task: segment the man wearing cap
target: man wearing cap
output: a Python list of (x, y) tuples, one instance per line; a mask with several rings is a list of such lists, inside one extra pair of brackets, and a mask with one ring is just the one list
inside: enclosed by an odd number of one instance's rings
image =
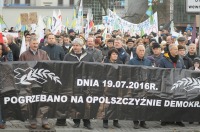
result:
[(68, 32), (69, 35), (72, 42), (74, 40), (76, 36), (74, 30), (72, 29), (71, 28)]
[(108, 51), (113, 48), (114, 48), (114, 39), (108, 39), (106, 42), (106, 46), (102, 49), (102, 54), (104, 59), (108, 54)]
[(186, 55), (186, 50), (185, 46), (181, 45), (178, 45), (178, 52), (179, 56), (183, 59), (185, 68), (188, 69), (193, 66), (193, 64), (192, 59), (187, 56)]
[(180, 45), (184, 46), (186, 51), (185, 51), (187, 55), (188, 51), (188, 46), (186, 44), (186, 38), (184, 37), (180, 37), (176, 40), (178, 41), (178, 45)]
[(128, 39), (128, 41), (126, 43), (127, 47), (126, 51), (130, 56), (131, 58), (136, 56), (136, 48), (134, 47), (134, 43), (135, 43), (132, 39)]
[[(83, 48), (84, 43), (82, 39), (78, 38), (76, 38), (72, 41), (72, 45), (73, 49), (72, 52), (65, 55), (64, 60), (65, 61), (76, 61), (78, 62), (83, 61), (90, 62), (94, 62), (94, 59), (92, 55), (86, 52)], [(89, 119), (83, 119), (84, 125), (87, 129), (92, 129), (91, 124)], [(73, 119), (73, 120), (75, 124), (73, 126), (74, 128), (78, 128), (80, 125), (80, 119)], [(77, 109), (76, 108), (78, 114), (79, 113), (80, 113)], [(81, 114), (78, 115), (84, 117), (84, 115), (79, 115)], [(66, 122), (65, 118), (64, 121)], [(84, 114), (84, 112), (82, 113), (83, 114)], [(86, 107), (85, 109), (87, 109)], [(64, 123), (63, 121), (62, 123)]]
[(152, 44), (152, 47), (153, 55), (150, 56), (153, 57), (155, 61), (155, 65), (153, 65), (157, 67), (159, 63), (159, 61), (163, 58), (163, 54), (161, 52), (161, 48), (159, 44), (155, 42), (155, 43)]

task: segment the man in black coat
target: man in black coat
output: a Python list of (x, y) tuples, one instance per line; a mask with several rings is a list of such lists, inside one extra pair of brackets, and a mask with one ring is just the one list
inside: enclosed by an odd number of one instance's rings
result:
[(194, 58), (198, 57), (197, 52), (196, 44), (193, 43), (189, 45), (188, 48), (188, 52), (187, 56), (192, 59), (193, 62), (194, 60)]
[(14, 39), (12, 35), (8, 34), (7, 36), (6, 34), (6, 37), (8, 41), (8, 45), (11, 50), (12, 50), (13, 56), (13, 61), (18, 61), (19, 60), (20, 50), (20, 49), (17, 44), (14, 43)]
[[(79, 38), (75, 38), (72, 43), (72, 45), (73, 49), (71, 53), (66, 54), (64, 58), (64, 61), (76, 61), (78, 62), (83, 61), (90, 62), (94, 62), (94, 59), (92, 55), (86, 52), (83, 48), (84, 43), (83, 40)], [(89, 119), (83, 119), (84, 125), (87, 129), (92, 129), (91, 124)], [(80, 125), (80, 119), (73, 119), (73, 120), (75, 124), (73, 126), (74, 128), (78, 128)], [(62, 118), (61, 120), (63, 120)]]
[(64, 57), (65, 54), (63, 48), (60, 46), (56, 45), (56, 42), (55, 35), (51, 34), (50, 33), (47, 37), (47, 41), (48, 45), (43, 47), (42, 46), (42, 50), (46, 51), (48, 55), (50, 58), (50, 60), (55, 60), (62, 61)]

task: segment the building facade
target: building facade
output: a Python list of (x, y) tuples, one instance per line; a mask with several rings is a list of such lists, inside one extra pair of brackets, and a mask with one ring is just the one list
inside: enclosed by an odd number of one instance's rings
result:
[(73, 6), (79, 1), (77, 0), (4, 0), (4, 6), (67, 6), (65, 7)]
[[(52, 16), (52, 11), (60, 9), (62, 13), (63, 19), (63, 24), (68, 16), (69, 20), (73, 17), (73, 10), (74, 6), (78, 11), (79, 3), (80, 5), (80, 0), (4, 0), (4, 5), (2, 9), (0, 6), (0, 13), (3, 17), (4, 21), (7, 23), (8, 27), (15, 26), (17, 20), (21, 12), (22, 13), (36, 12), (42, 16)], [(138, 23), (144, 21), (149, 17), (145, 13), (148, 8), (148, 0), (101, 0), (101, 2), (98, 0), (83, 0), (83, 14), (86, 19), (88, 7), (92, 9), (93, 17), (95, 24), (102, 24), (102, 16), (106, 15), (105, 9), (110, 8), (108, 9), (115, 10), (118, 15), (127, 20), (134, 23)], [(185, 8), (186, 0), (153, 0), (153, 11), (158, 13), (158, 21), (159, 25), (165, 25), (173, 18), (174, 23), (176, 27), (181, 29), (185, 27), (189, 24), (193, 24), (195, 19), (196, 13), (187, 13)], [(127, 12), (134, 12), (134, 14), (127, 14)], [(133, 19), (127, 19), (131, 17)]]

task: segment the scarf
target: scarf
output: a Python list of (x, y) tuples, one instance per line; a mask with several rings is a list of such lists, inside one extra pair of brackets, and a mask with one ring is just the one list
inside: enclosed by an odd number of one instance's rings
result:
[(179, 55), (176, 55), (174, 58), (170, 53), (169, 51), (169, 57), (172, 61), (173, 63), (177, 63), (178, 59), (179, 59)]

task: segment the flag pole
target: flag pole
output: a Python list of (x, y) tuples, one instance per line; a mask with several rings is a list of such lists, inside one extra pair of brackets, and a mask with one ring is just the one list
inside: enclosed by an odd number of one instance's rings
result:
[(146, 14), (145, 12), (141, 19), (139, 23), (141, 23), (143, 19)]
[[(199, 54), (197, 55), (200, 55), (200, 25), (199, 23), (199, 28), (198, 41), (199, 45), (198, 46), (199, 50)], [(200, 14), (199, 12), (199, 16), (200, 18)]]

